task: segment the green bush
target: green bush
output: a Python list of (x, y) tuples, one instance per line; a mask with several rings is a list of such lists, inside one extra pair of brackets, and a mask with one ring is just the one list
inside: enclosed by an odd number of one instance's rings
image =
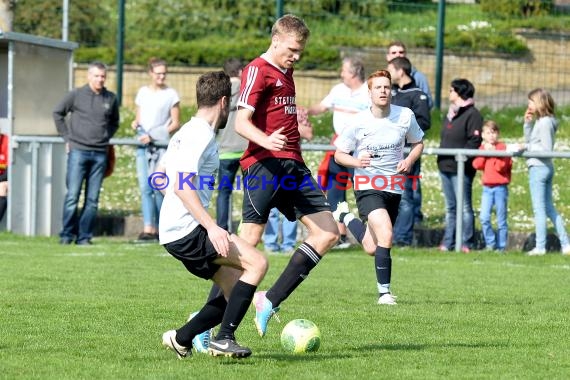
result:
[(482, 11), (498, 17), (507, 18), (514, 16), (527, 17), (526, 18), (549, 13), (552, 8), (553, 2), (552, 0), (504, 0), (500, 1), (494, 0), (480, 0), (481, 7)]

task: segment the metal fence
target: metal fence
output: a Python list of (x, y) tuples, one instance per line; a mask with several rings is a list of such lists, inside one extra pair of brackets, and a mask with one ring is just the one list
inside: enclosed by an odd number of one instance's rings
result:
[[(28, 136), (13, 136), (14, 158), (10, 169), (8, 207), (8, 230), (14, 232), (31, 236), (41, 235), (46, 236), (55, 235), (61, 227), (61, 216), (62, 204), (65, 192), (65, 155), (63, 139), (58, 137)], [(457, 204), (461, 205), (463, 201), (463, 178), (465, 170), (464, 164), (468, 157), (481, 156), (560, 158), (566, 159), (570, 158), (570, 152), (532, 152), (515, 153), (503, 151), (488, 151), (461, 149), (443, 149), (426, 147), (423, 155), (453, 155), (458, 163), (458, 187), (456, 191)], [(456, 243), (454, 248), (459, 252), (462, 245), (462, 207), (457, 207)], [(332, 145), (320, 144), (303, 144), (301, 150), (322, 152), (335, 149)], [(112, 139), (111, 143), (115, 145), (138, 146), (138, 142), (133, 139)]]

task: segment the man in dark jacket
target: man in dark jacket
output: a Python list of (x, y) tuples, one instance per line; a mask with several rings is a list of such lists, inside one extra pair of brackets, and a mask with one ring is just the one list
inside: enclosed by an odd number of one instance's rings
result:
[[(417, 87), (415, 82), (411, 75), (412, 66), (409, 60), (405, 57), (397, 57), (388, 62), (388, 70), (391, 74), (393, 83), (391, 104), (402, 106), (411, 109), (415, 116), (419, 126), (424, 132), (431, 127), (431, 118), (428, 97), (421, 89)], [(421, 168), (421, 160), (419, 157), (412, 167), (401, 199), (398, 215), (394, 226), (393, 245), (408, 246), (412, 244), (413, 236), (413, 230), (415, 219), (421, 215), (421, 186), (419, 177)]]
[[(107, 155), (110, 138), (115, 134), (119, 125), (119, 110), (116, 96), (104, 87), (106, 76), (106, 66), (99, 62), (92, 62), (88, 68), (88, 84), (69, 92), (53, 111), (53, 116), (58, 132), (65, 139), (67, 155), (67, 170), (66, 181), (67, 191), (64, 202), (63, 217), (63, 225), (60, 237), (60, 244), (70, 244), (74, 239), (77, 245), (87, 245), (91, 244), (93, 226), (97, 212), (99, 195), (108, 162)], [(84, 206), (79, 215), (77, 214), (78, 203), (83, 182), (85, 182)], [(64, 119), (70, 114), (69, 123)]]

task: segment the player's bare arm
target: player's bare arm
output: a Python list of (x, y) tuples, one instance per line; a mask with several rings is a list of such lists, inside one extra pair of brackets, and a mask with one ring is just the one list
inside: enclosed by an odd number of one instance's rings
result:
[[(228, 232), (217, 225), (215, 221), (209, 214), (206, 209), (202, 206), (196, 190), (184, 185), (179, 186), (178, 179), (179, 176), (176, 177), (174, 188), (174, 192), (181, 200), (188, 211), (192, 214), (193, 218), (197, 221), (207, 230), (208, 236), (218, 254), (224, 257), (227, 257), (229, 253), (230, 236)], [(199, 185), (195, 181), (197, 176), (193, 176), (192, 181), (195, 187)], [(190, 175), (190, 173), (182, 173), (185, 178)]]
[(267, 135), (253, 124), (251, 120), (253, 112), (244, 108), (242, 108), (237, 111), (235, 129), (238, 134), (247, 139), (271, 151), (282, 151), (286, 145), (288, 140), (286, 136), (281, 133), (283, 131), (283, 127), (278, 129), (270, 135)]
[(371, 162), (371, 157), (370, 153), (366, 152), (361, 152), (358, 157), (354, 157), (348, 153), (346, 153), (337, 149), (334, 156), (335, 162), (339, 164), (347, 167), (358, 168), (364, 168), (370, 166)]
[(420, 142), (412, 144), (410, 152), (406, 158), (398, 163), (397, 168), (396, 167), (398, 173), (409, 173), (412, 167), (417, 160), (421, 155), (423, 151), (424, 145), (422, 140)]

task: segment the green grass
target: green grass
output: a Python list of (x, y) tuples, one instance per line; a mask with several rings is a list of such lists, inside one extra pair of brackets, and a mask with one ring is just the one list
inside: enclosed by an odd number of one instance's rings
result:
[[(3, 270), (0, 279), (0, 379), (154, 379), (158, 378), (237, 379), (283, 379), (415, 378), (422, 379), (459, 378), (566, 378), (570, 372), (569, 320), (570, 300), (567, 295), (570, 258), (552, 254), (541, 257), (527, 257), (518, 252), (501, 256), (494, 254), (442, 254), (432, 250), (398, 250), (394, 252), (393, 288), (399, 299), (396, 307), (378, 307), (372, 258), (358, 250), (331, 252), (291, 297), (282, 305), (281, 324), (271, 321), (266, 338), (258, 337), (252, 322), (253, 310), (249, 311), (237, 334), (238, 340), (254, 351), (252, 358), (239, 361), (199, 355), (180, 361), (160, 346), (161, 333), (181, 325), (189, 313), (200, 307), (209, 289), (209, 284), (190, 275), (158, 245), (132, 245), (120, 240), (97, 239), (97, 244), (91, 247), (59, 246), (54, 238), (25, 238), (1, 233), (0, 258)], [(294, 318), (308, 318), (318, 325), (322, 334), (322, 344), (318, 353), (299, 356), (287, 353), (280, 347), (279, 334), (285, 323)], [(261, 289), (270, 286), (286, 263), (287, 258), (270, 256), (271, 267)]]

